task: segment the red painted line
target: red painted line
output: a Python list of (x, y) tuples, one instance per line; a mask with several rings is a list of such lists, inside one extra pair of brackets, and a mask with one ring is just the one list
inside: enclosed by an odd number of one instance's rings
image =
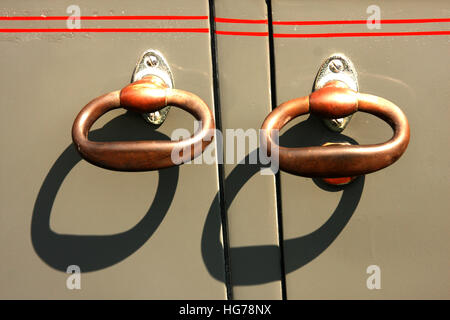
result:
[[(209, 16), (82, 16), (78, 18), (81, 20), (207, 20)], [(74, 17), (70, 16), (21, 16), (9, 17), (1, 16), (0, 21), (14, 21), (37, 20), (43, 21), (48, 20), (67, 20), (70, 18), (77, 19)]]
[(285, 34), (275, 33), (273, 36), (276, 38), (322, 38), (345, 37), (365, 37), (388, 36), (418, 36), (441, 35), (450, 35), (450, 31), (425, 31), (423, 32), (376, 32), (370, 33), (366, 32), (364, 33), (331, 33), (309, 34)]
[(233, 23), (252, 24), (267, 24), (268, 22), (268, 20), (267, 19), (263, 20), (247, 19), (237, 19), (221, 18), (217, 18), (216, 16), (215, 21), (215, 22), (224, 23)]
[[(81, 16), (79, 20), (207, 20), (209, 16)], [(274, 21), (273, 25), (321, 25), (344, 24), (366, 24), (368, 20), (336, 20), (334, 21)], [(15, 21), (38, 20), (44, 21), (47, 20), (66, 20), (74, 17), (70, 16), (15, 16), (11, 17), (7, 16), (0, 16), (0, 21)], [(450, 22), (450, 18), (437, 18), (435, 19), (390, 19), (380, 20), (380, 24), (392, 24), (415, 23), (433, 23)], [(267, 24), (269, 20), (247, 19), (241, 19), (219, 18), (215, 17), (215, 21), (221, 23), (239, 23), (262, 24)]]
[(128, 32), (156, 33), (190, 33), (209, 33), (209, 28), (82, 28), (78, 29), (58, 28), (21, 28), (17, 29), (9, 28), (4, 29), (0, 29), (0, 33), (10, 33), (43, 32), (71, 32), (69, 33), (92, 32), (102, 33), (111, 32), (121, 32), (119, 33)]
[[(334, 21), (274, 21), (272, 25), (338, 25), (359, 24), (366, 24), (368, 20), (336, 20)], [(390, 19), (380, 20), (380, 24), (412, 24), (431, 23), (435, 23), (450, 22), (450, 18), (439, 18), (437, 19)]]
[(216, 34), (221, 35), (228, 35), (245, 36), (268, 36), (268, 32), (249, 32), (231, 31), (216, 31)]

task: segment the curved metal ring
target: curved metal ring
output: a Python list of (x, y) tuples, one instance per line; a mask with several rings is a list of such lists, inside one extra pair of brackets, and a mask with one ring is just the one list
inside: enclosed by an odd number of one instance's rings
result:
[(408, 121), (401, 109), (388, 100), (368, 94), (361, 94), (336, 83), (331, 83), (307, 96), (291, 100), (282, 104), (273, 110), (266, 118), (262, 126), (262, 142), (270, 155), (271, 145), (275, 143), (272, 138), (274, 130), (279, 130), (291, 120), (304, 114), (311, 113), (328, 118), (338, 118), (347, 116), (357, 111), (367, 112), (381, 118), (393, 128), (394, 134), (390, 140), (382, 144), (366, 145), (331, 145), (323, 147), (317, 146), (294, 148), (279, 147), (279, 166), (281, 170), (297, 175), (309, 177), (335, 178), (362, 175), (382, 169), (394, 163), (405, 151), (409, 142), (410, 132)]
[[(87, 104), (80, 112), (74, 122), (72, 129), (72, 136), (74, 144), (82, 157), (94, 165), (108, 169), (120, 171), (149, 171), (174, 166), (191, 160), (201, 154), (206, 147), (212, 140), (215, 126), (213, 116), (207, 105), (197, 96), (189, 92), (166, 88), (158, 77), (150, 76), (129, 85), (120, 91), (115, 91), (96, 98)], [(168, 105), (176, 106), (192, 114), (197, 120), (201, 121), (201, 129), (187, 139), (179, 141), (125, 141), (101, 142), (91, 141), (87, 138), (89, 130), (95, 121), (108, 111), (119, 108), (123, 108), (141, 113), (156, 111)], [(177, 152), (181, 163), (173, 163), (172, 152)]]

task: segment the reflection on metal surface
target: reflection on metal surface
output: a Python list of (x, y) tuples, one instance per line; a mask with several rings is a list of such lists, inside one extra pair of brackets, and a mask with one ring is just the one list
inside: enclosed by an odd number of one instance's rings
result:
[[(346, 185), (353, 181), (356, 177), (357, 176), (352, 176), (354, 177), (348, 177), (328, 178), (322, 178), (322, 181), (328, 184), (336, 186), (341, 186)], [(323, 146), (340, 145), (350, 145), (350, 143), (348, 142), (328, 142), (324, 144), (323, 145)]]
[[(315, 91), (324, 87), (328, 83), (332, 81), (340, 81), (346, 84), (351, 90), (358, 92), (359, 89), (356, 70), (349, 58), (342, 54), (336, 53), (327, 58), (321, 66), (316, 77), (313, 90)], [(330, 130), (337, 132), (343, 131), (351, 119), (352, 115), (343, 118), (327, 119), (322, 120)]]
[[(140, 80), (146, 76), (153, 75), (158, 77), (170, 88), (174, 88), (174, 82), (172, 73), (166, 60), (162, 54), (158, 50), (149, 49), (143, 53), (137, 64), (133, 73), (131, 83)], [(150, 113), (143, 113), (143, 117), (149, 122), (153, 124), (158, 125), (162, 124), (165, 120), (170, 109), (170, 105), (160, 110)]]

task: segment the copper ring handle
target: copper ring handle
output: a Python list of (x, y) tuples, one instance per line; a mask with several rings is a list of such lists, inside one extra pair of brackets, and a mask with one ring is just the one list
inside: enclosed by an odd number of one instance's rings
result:
[(291, 100), (282, 104), (273, 110), (266, 118), (262, 126), (262, 141), (270, 155), (271, 149), (271, 144), (275, 143), (271, 136), (273, 130), (279, 130), (290, 121), (298, 116), (310, 113), (327, 118), (341, 118), (359, 111), (370, 113), (380, 118), (389, 124), (394, 131), (393, 137), (385, 143), (370, 145), (332, 145), (323, 147), (317, 146), (294, 148), (279, 147), (279, 166), (281, 170), (297, 175), (308, 177), (334, 178), (363, 175), (385, 168), (395, 162), (405, 151), (409, 142), (410, 134), (409, 124), (406, 117), (399, 107), (387, 100), (373, 95), (358, 93), (348, 88), (340, 82), (333, 82), (307, 96)]
[[(184, 163), (200, 155), (213, 138), (214, 121), (213, 116), (209, 108), (198, 96), (186, 91), (167, 88), (160, 78), (153, 76), (149, 76), (133, 83), (119, 91), (115, 91), (96, 98), (87, 104), (80, 112), (73, 123), (72, 134), (73, 141), (80, 155), (89, 162), (97, 166), (113, 170), (124, 171), (146, 171), (175, 166), (171, 156), (173, 150), (180, 150), (180, 156)], [(107, 112), (114, 109), (121, 108), (141, 113), (154, 112), (168, 105), (176, 106), (192, 114), (197, 120), (201, 121), (201, 129), (189, 138), (181, 141), (123, 141), (101, 142), (91, 141), (87, 138), (89, 130), (95, 121)], [(191, 152), (184, 153), (183, 150), (187, 150)]]

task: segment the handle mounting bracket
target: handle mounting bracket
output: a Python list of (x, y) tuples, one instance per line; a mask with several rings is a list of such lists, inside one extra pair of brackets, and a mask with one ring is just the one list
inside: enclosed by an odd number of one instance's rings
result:
[[(320, 67), (315, 80), (313, 88), (313, 91), (317, 91), (325, 86), (329, 83), (335, 81), (339, 81), (345, 83), (347, 87), (357, 92), (359, 91), (359, 87), (358, 82), (356, 69), (350, 59), (343, 54), (339, 53), (335, 53), (330, 56), (324, 61)], [(351, 119), (352, 115), (343, 118), (329, 119), (323, 119), (323, 121), (329, 129), (335, 132), (342, 132), (348, 124)]]
[[(142, 79), (143, 77), (151, 75), (159, 77), (167, 86), (169, 88), (174, 88), (174, 82), (173, 75), (167, 62), (163, 55), (157, 50), (149, 49), (144, 52), (141, 56), (133, 72), (131, 81), (132, 83)], [(161, 125), (165, 120), (167, 116), (171, 106), (167, 106), (160, 110), (152, 113), (144, 113), (142, 114), (145, 120), (152, 124), (157, 125)]]

